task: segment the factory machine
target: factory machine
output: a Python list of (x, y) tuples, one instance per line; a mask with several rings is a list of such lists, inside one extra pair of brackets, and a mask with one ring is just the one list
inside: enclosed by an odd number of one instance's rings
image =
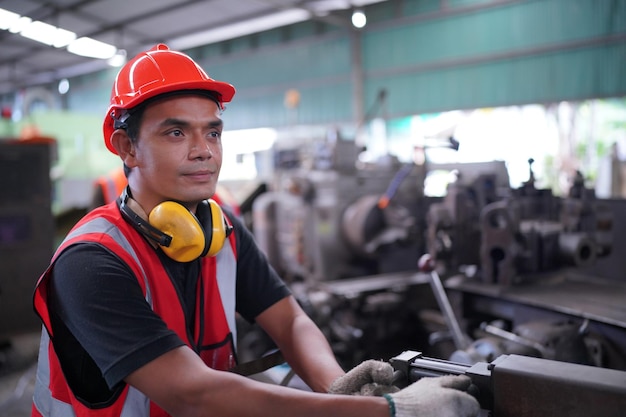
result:
[[(469, 365), (493, 360), (503, 355), (517, 355), (626, 371), (626, 282), (620, 272), (626, 270), (626, 258), (619, 254), (626, 244), (620, 230), (626, 230), (626, 201), (599, 199), (585, 186), (582, 172), (575, 176), (568, 196), (560, 197), (537, 187), (530, 160), (528, 181), (517, 189), (509, 187), (506, 171), (489, 164), (479, 167), (454, 166), (459, 174), (444, 198), (424, 196), (424, 184), (430, 165), (402, 164), (393, 160), (367, 165), (355, 164), (359, 150), (350, 142), (337, 141), (322, 163), (294, 164), (293, 153), (289, 167), (277, 166), (278, 180), (253, 202), (253, 232), (275, 268), (285, 277), (303, 306), (325, 332), (340, 361), (348, 368), (367, 358), (385, 358), (408, 348), (418, 349), (427, 355)], [(420, 263), (425, 253), (430, 261)]]
[(493, 360), (501, 355), (511, 353), (556, 360), (626, 370), (626, 309), (624, 305), (626, 290), (621, 272), (625, 264), (619, 253), (624, 243), (617, 231), (624, 230), (624, 201), (597, 200), (593, 191), (585, 187), (582, 173), (576, 173), (568, 195), (562, 198), (555, 197), (550, 190), (536, 189), (531, 159), (529, 180), (518, 189), (512, 189), (508, 196), (496, 198), (488, 190), (477, 191), (463, 185), (431, 208), (428, 228), (429, 252), (437, 261), (436, 269), (446, 278), (446, 292), (455, 307), (454, 318), (459, 317), (464, 324), (457, 326), (473, 334), (468, 343), (456, 343), (451, 359), (465, 363)]
[(419, 336), (420, 328), (407, 331), (406, 322), (412, 320), (415, 313), (409, 308), (412, 289), (423, 284), (426, 278), (416, 274), (417, 255), (425, 252), (426, 244), (423, 234), (427, 200), (423, 197), (424, 167), (412, 163), (403, 164), (393, 157), (375, 164), (356, 164), (360, 150), (351, 141), (337, 140), (330, 147), (318, 147), (309, 161), (289, 150), (277, 152), (276, 180), (269, 190), (254, 200), (252, 228), (257, 241), (279, 273), (284, 277), (303, 306), (326, 333), (338, 357), (348, 366), (370, 355), (383, 357), (384, 352), (375, 351), (385, 347), (396, 351)]
[(32, 292), (37, 279), (48, 264), (54, 248), (55, 221), (52, 214), (51, 205), (53, 190), (50, 175), (50, 168), (56, 157), (56, 143), (54, 139), (46, 137), (33, 137), (28, 139), (8, 138), (0, 138), (0, 228), (0, 264), (2, 268), (0, 275), (0, 369), (2, 365), (2, 351), (13, 335), (39, 329), (40, 323), (32, 308)]

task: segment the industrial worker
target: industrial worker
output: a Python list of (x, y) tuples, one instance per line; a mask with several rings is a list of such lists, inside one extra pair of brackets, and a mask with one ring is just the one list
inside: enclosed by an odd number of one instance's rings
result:
[(99, 176), (93, 183), (93, 194), (89, 209), (91, 210), (116, 200), (121, 194), (127, 185), (127, 178), (122, 165), (113, 169), (104, 175)]
[[(35, 286), (34, 307), (44, 324), (32, 411), (32, 416), (127, 417), (160, 416), (350, 416), (354, 417), (473, 416), (479, 412), (478, 402), (466, 392), (470, 380), (463, 375), (423, 379), (400, 391), (391, 384), (392, 369), (388, 363), (371, 359), (346, 372), (338, 364), (326, 339), (268, 263), (241, 221), (212, 202), (222, 160), (221, 134), (223, 106), (236, 94), (233, 85), (210, 78), (191, 58), (160, 44), (129, 61), (117, 75), (103, 126), (105, 144), (129, 169), (128, 186), (117, 201), (93, 210), (76, 224), (57, 250), (50, 265)], [(265, 383), (229, 371), (237, 364), (235, 313), (259, 325), (273, 339), (285, 359), (312, 391)]]

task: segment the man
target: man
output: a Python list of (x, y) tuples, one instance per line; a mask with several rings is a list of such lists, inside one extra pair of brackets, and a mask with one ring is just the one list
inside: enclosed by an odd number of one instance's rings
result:
[[(302, 416), (469, 416), (478, 413), (478, 402), (465, 391), (469, 380), (463, 377), (446, 377), (421, 381), (399, 392), (394, 392), (389, 364), (370, 360), (344, 374), (322, 333), (306, 315), (270, 266), (239, 219), (208, 200), (215, 191), (222, 159), (221, 137), (223, 104), (231, 100), (236, 90), (229, 84), (213, 80), (188, 56), (159, 45), (128, 62), (117, 75), (104, 125), (104, 138), (108, 149), (119, 156), (129, 171), (127, 188), (118, 200), (88, 213), (69, 233), (36, 287), (34, 305), (44, 324), (32, 416)], [(260, 325), (274, 341), (290, 365), (314, 392), (261, 383), (228, 371), (236, 365), (236, 340), (235, 312)], [(341, 394), (385, 393), (385, 397)]]

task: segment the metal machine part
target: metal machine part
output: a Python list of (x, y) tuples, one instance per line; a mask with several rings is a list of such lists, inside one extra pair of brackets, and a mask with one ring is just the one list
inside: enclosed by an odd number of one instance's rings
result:
[(435, 269), (434, 262), (429, 254), (425, 254), (420, 259), (418, 263), (419, 269), (429, 275), (431, 288), (438, 304), (455, 345), (458, 350), (463, 350), (467, 348), (469, 344), (469, 339), (464, 332), (463, 332), (448, 298), (439, 275)]
[(517, 189), (510, 189), (508, 193), (496, 190), (497, 178), (492, 174), (484, 174), (475, 178), (471, 183), (458, 182), (449, 186), (448, 193), (442, 202), (429, 205), (427, 216), (427, 248), (437, 263), (439, 272), (446, 276), (455, 274), (468, 265), (476, 265), (483, 282), (489, 284), (512, 285), (520, 283), (524, 275), (555, 270), (565, 267), (586, 267), (594, 264), (598, 258), (611, 253), (613, 237), (613, 214), (606, 204), (596, 199), (593, 190), (585, 188), (582, 174), (578, 173), (567, 198), (555, 197), (549, 189), (539, 189), (535, 187), (535, 179), (530, 159), (529, 163), (530, 179)]
[(480, 332), (486, 335), (478, 338), (465, 349), (455, 351), (449, 358), (452, 361), (468, 364), (492, 360), (503, 354), (514, 354), (588, 365), (602, 366), (595, 361), (587, 345), (585, 332), (588, 322), (586, 321), (579, 325), (571, 320), (536, 320), (518, 325), (511, 332), (499, 325), (483, 322), (480, 326)]
[[(397, 164), (374, 166), (361, 169), (343, 167), (336, 169), (292, 170), (284, 174), (276, 189), (258, 198), (258, 203), (253, 204), (253, 217), (262, 220), (260, 229), (255, 230), (261, 249), (270, 254), (276, 269), (295, 279), (314, 282), (414, 270), (419, 254), (424, 252), (425, 242), (420, 232), (423, 228), (423, 173), (419, 167), (404, 166)], [(394, 190), (392, 198), (383, 208), (378, 204), (400, 169), (406, 174)], [(269, 236), (268, 231), (275, 231), (274, 236)]]
[(403, 387), (424, 377), (434, 377), (446, 375), (466, 375), (473, 381), (468, 392), (477, 398), (483, 410), (493, 417), (536, 417), (555, 416), (582, 417), (594, 416), (613, 417), (622, 416), (626, 407), (626, 372), (583, 365), (517, 355), (503, 355), (490, 362), (480, 362), (473, 365), (465, 365), (454, 362), (425, 357), (418, 351), (406, 351), (389, 360), (395, 371), (395, 380), (398, 386)]
[(401, 242), (407, 242), (414, 238), (416, 231), (416, 220), (406, 208), (400, 205), (393, 205), (383, 208), (379, 207), (379, 195), (366, 195), (359, 198), (344, 210), (341, 220), (341, 232), (348, 246), (356, 253), (365, 257), (376, 258), (381, 248), (387, 245), (391, 245)]
[(483, 282), (490, 284), (513, 285), (521, 283), (525, 275), (553, 271), (566, 267), (582, 268), (595, 264), (598, 258), (610, 254), (612, 246), (613, 218), (611, 210), (603, 203), (596, 199), (594, 191), (584, 187), (584, 180), (578, 171), (568, 196), (564, 198), (555, 197), (550, 190), (535, 188), (535, 180), (530, 159), (530, 179), (521, 187), (512, 191), (512, 195), (508, 198), (490, 203), (483, 207), (480, 214), (480, 275)]
[(481, 211), (480, 224), (481, 229), (480, 262), (483, 282), (510, 285), (517, 283), (523, 274), (554, 270), (568, 266), (581, 267), (593, 264), (599, 254), (606, 253), (598, 249), (592, 233), (566, 231), (560, 222), (548, 220), (520, 220), (511, 210), (512, 203), (508, 201), (500, 201), (487, 206)]
[(477, 243), (480, 239), (479, 217), (482, 209), (485, 205), (498, 199), (496, 187), (497, 180), (494, 174), (484, 174), (479, 176), (470, 184), (459, 182), (449, 185), (447, 194), (441, 202), (431, 204), (428, 209), (426, 221), (427, 225), (427, 242), (428, 252), (438, 264), (438, 269), (445, 271), (456, 271), (463, 265), (478, 265), (480, 260)]
[(418, 322), (417, 315), (420, 306), (414, 302), (416, 298), (424, 290), (428, 291), (429, 275), (417, 272), (398, 272), (339, 280), (319, 282), (315, 285), (301, 283), (292, 286), (293, 293), (309, 316), (317, 323), (324, 333), (339, 361), (345, 369), (350, 369), (364, 360), (374, 358), (388, 358), (404, 346), (411, 345), (423, 345), (427, 336)]
[(467, 324), (469, 333), (477, 338), (476, 345), (463, 354), (470, 362), (483, 358), (495, 357), (502, 353), (515, 353), (533, 356), (542, 356), (541, 349), (526, 348), (521, 344), (513, 342), (500, 331), (498, 335), (479, 328), (482, 323), (488, 323), (533, 343), (538, 343), (552, 352), (548, 358), (622, 370), (626, 370), (626, 319), (624, 304), (626, 285), (621, 282), (587, 274), (579, 269), (566, 269), (528, 277), (524, 284), (509, 286), (484, 284), (477, 278), (472, 279), (459, 276), (447, 281), (446, 290), (454, 306), (462, 306), (462, 310), (456, 309), (459, 319)]

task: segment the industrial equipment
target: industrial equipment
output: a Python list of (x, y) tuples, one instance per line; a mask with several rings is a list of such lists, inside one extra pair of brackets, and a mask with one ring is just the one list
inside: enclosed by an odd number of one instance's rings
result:
[[(348, 367), (367, 357), (385, 357), (407, 345), (419, 346), (431, 355), (470, 364), (512, 354), (626, 370), (626, 312), (622, 306), (626, 293), (623, 278), (605, 274), (609, 262), (613, 272), (626, 268), (616, 251), (622, 237), (614, 235), (625, 219), (619, 202), (597, 199), (593, 191), (585, 187), (583, 174), (577, 173), (568, 196), (556, 197), (551, 190), (537, 188), (530, 159), (528, 181), (516, 189), (510, 187), (504, 164), (448, 164), (445, 169), (457, 171), (457, 178), (443, 198), (424, 195), (424, 183), (430, 169), (439, 168), (433, 164), (402, 164), (390, 157), (373, 164), (358, 164), (358, 150), (352, 142), (339, 140), (316, 148), (311, 161), (303, 161), (300, 152), (288, 150), (277, 153), (277, 182), (253, 201), (253, 233), (275, 267), (289, 282), (299, 300), (324, 331), (338, 355)], [(418, 270), (418, 260), (427, 252), (435, 265), (436, 280), (432, 271)]]
[[(324, 331), (339, 359), (348, 367), (367, 357), (385, 357), (409, 343), (426, 337), (419, 328), (406, 329), (405, 322), (415, 320), (416, 309), (411, 309), (413, 291), (428, 281), (426, 276), (418, 274), (416, 261), (426, 248), (422, 232), (425, 227), (426, 200), (423, 196), (424, 167), (412, 163), (404, 164), (392, 157), (378, 164), (356, 165), (360, 149), (351, 141), (337, 140), (316, 148), (310, 161), (303, 161), (301, 153), (285, 150), (277, 152), (277, 179), (268, 192), (258, 196), (253, 203), (253, 230), (256, 240), (273, 265), (286, 280), (305, 309)], [(239, 346), (259, 344), (253, 334)]]
[[(626, 289), (624, 282), (599, 274), (601, 262), (611, 262), (614, 270), (619, 270), (619, 256), (614, 253), (616, 227), (624, 221), (619, 202), (596, 199), (593, 190), (585, 188), (582, 174), (577, 172), (568, 196), (562, 198), (554, 196), (551, 191), (536, 189), (531, 159), (529, 180), (519, 189), (512, 189), (510, 195), (482, 205), (457, 199), (463, 204), (455, 210), (462, 213), (472, 213), (474, 217), (457, 217), (447, 229), (457, 232), (446, 237), (446, 251), (440, 251), (441, 245), (430, 244), (430, 252), (440, 257), (439, 270), (448, 278), (446, 288), (456, 307), (455, 312), (475, 339), (466, 349), (458, 349), (450, 355), (451, 359), (465, 363), (488, 360), (511, 353), (626, 370), (626, 311), (623, 306)], [(429, 230), (438, 229), (437, 239), (428, 242), (441, 242), (442, 228), (429, 222)]]
[(583, 365), (510, 354), (500, 356), (489, 362), (480, 362), (470, 365), (426, 357), (417, 351), (405, 351), (389, 360), (395, 370), (395, 379), (398, 386), (403, 387), (424, 377), (432, 377), (463, 374), (470, 377), (472, 384), (468, 391), (478, 399), (482, 410), (481, 415), (493, 417), (538, 417), (555, 416), (584, 417), (591, 416), (614, 417), (622, 416), (626, 407), (626, 372)]
[(54, 161), (56, 144), (54, 139), (45, 137), (34, 137), (26, 139), (8, 138), (0, 139), (0, 217), (0, 263), (2, 270), (0, 277), (0, 342), (4, 342), (17, 334), (24, 333), (40, 328), (40, 323), (32, 308), (32, 293), (36, 281), (48, 264), (53, 252), (55, 225), (51, 207), (52, 195), (52, 185), (50, 175), (50, 168)]
[[(338, 140), (330, 157), (319, 150), (312, 168), (301, 168), (301, 164), (293, 164), (294, 157), (282, 158), (278, 168), (277, 181), (272, 190), (258, 197), (254, 202), (253, 217), (254, 232), (260, 245), (268, 254), (273, 265), (285, 276), (293, 280), (326, 281), (415, 269), (415, 254), (423, 251), (425, 244), (420, 232), (424, 228), (423, 168), (414, 164), (401, 164), (392, 158), (387, 163), (357, 168), (356, 163), (359, 150), (351, 141)], [(381, 208), (380, 201), (384, 197), (389, 200), (385, 209)]]

